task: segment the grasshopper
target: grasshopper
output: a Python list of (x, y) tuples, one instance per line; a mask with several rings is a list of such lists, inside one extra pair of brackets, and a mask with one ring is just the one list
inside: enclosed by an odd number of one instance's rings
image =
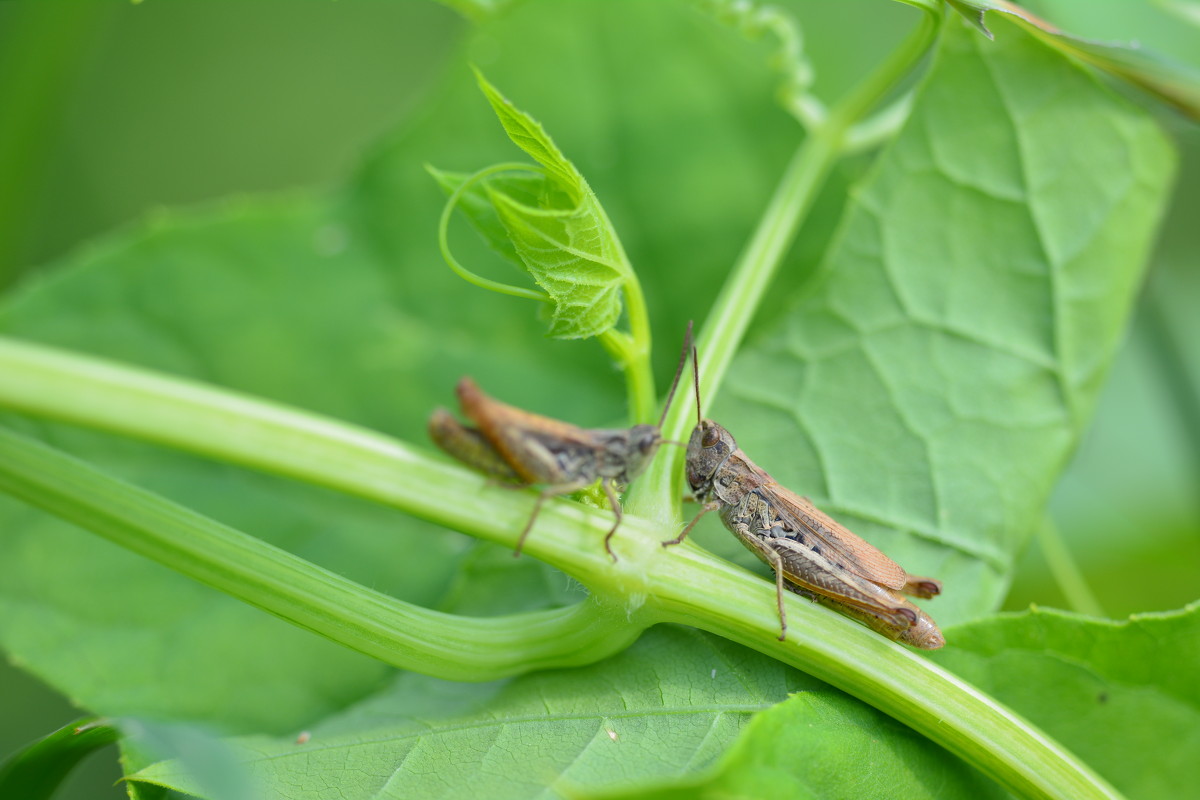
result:
[(662, 443), (661, 426), (674, 395), (688, 356), (692, 327), (689, 323), (675, 377), (657, 425), (643, 424), (617, 429), (583, 429), (565, 422), (527, 412), (489, 397), (468, 377), (461, 378), (455, 390), (463, 413), (477, 428), (461, 424), (445, 409), (435, 409), (428, 426), (431, 439), (448, 455), (514, 489), (540, 484), (544, 486), (516, 545), (514, 556), (519, 556), (525, 541), (546, 499), (580, 490), (599, 479), (616, 519), (604, 540), (605, 550), (615, 563), (617, 559), (610, 543), (623, 518), (616, 492), (643, 472)]
[[(677, 538), (663, 543), (663, 547), (680, 544), (703, 515), (717, 509), (726, 528), (775, 571), (781, 642), (786, 638), (787, 625), (783, 597), (785, 588), (860, 621), (889, 638), (923, 649), (939, 649), (945, 640), (933, 620), (901, 594), (929, 598), (941, 593), (941, 584), (937, 580), (909, 575), (887, 556), (816, 508), (810, 501), (781, 486), (744, 454), (726, 428), (700, 416), (699, 378), (696, 374), (697, 425), (689, 438), (686, 456), (686, 476), (693, 497), (704, 506)], [(693, 349), (693, 365), (698, 363)]]

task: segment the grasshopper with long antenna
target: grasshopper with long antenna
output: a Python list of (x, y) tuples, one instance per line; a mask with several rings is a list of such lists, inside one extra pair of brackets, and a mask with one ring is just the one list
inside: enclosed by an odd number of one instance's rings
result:
[(745, 455), (727, 429), (701, 416), (698, 365), (693, 347), (693, 358), (698, 423), (687, 444), (686, 477), (693, 497), (704, 506), (677, 538), (663, 543), (664, 547), (681, 543), (704, 514), (717, 509), (726, 528), (775, 571), (781, 642), (786, 638), (787, 623), (783, 598), (785, 588), (855, 619), (887, 637), (923, 649), (942, 648), (945, 639), (931, 617), (901, 595), (930, 598), (941, 592), (941, 584), (934, 579), (912, 576), (884, 554), (816, 508), (807, 498), (800, 497), (779, 484)]
[(520, 555), (524, 543), (546, 499), (578, 491), (599, 480), (616, 518), (604, 541), (606, 551), (615, 562), (617, 558), (610, 543), (622, 520), (622, 509), (616, 493), (645, 470), (663, 440), (660, 428), (676, 391), (689, 352), (692, 326), (689, 322), (677, 370), (658, 424), (638, 424), (630, 428), (586, 429), (519, 409), (489, 397), (468, 377), (461, 378), (455, 390), (463, 413), (476, 427), (465, 426), (444, 409), (436, 409), (428, 424), (431, 439), (445, 452), (465, 464), (513, 488), (544, 485), (516, 545), (514, 556)]

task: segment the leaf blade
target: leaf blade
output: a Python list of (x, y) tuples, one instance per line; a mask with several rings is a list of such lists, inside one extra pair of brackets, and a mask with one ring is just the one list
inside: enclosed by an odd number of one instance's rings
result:
[(1200, 604), (1177, 611), (1135, 615), (1119, 623), (1045, 608), (986, 618), (953, 629), (956, 646), (931, 657), (1020, 712), (1086, 760), (1130, 798), (1169, 798), (1178, 796), (1179, 787), (1195, 785), (1200, 778), (1200, 733), (1200, 693), (1193, 679), (1200, 667)]
[(28, 800), (50, 800), (57, 788), (78, 763), (95, 751), (118, 741), (121, 734), (119, 729), (105, 720), (89, 717), (77, 720), (11, 754), (0, 763), (0, 796), (28, 798)]
[(908, 124), (853, 197), (819, 280), (738, 356), (719, 412), (746, 451), (786, 486), (817, 498), (823, 508), (914, 573), (946, 578), (946, 592), (929, 609), (939, 621), (954, 622), (997, 606), (1014, 556), (1034, 527), (1056, 476), (1076, 442), (1117, 345), (1161, 209), (1173, 164), (1172, 149), (1152, 121), (1102, 87), (1086, 71), (1016, 29), (992, 46), (952, 26)]
[[(298, 747), (292, 738), (251, 737), (240, 740), (244, 755), (278, 787), (284, 787), (313, 766), (335, 770), (349, 779), (338, 785), (345, 798), (447, 796), (470, 794), (502, 798), (526, 797), (550, 787), (602, 785), (620, 774), (669, 774), (690, 761), (707, 762), (742, 728), (752, 712), (767, 707), (791, 688), (813, 685), (812, 679), (721, 640), (685, 629), (656, 628), (612, 661), (576, 670), (535, 673), (509, 682), (464, 687), (414, 675), (399, 676), (392, 686), (356, 707), (312, 727), (310, 743)], [(190, 792), (198, 788), (169, 761), (131, 777), (153, 779)], [(696, 656), (720, 669), (716, 679), (698, 671)], [(447, 751), (459, 754), (452, 761), (439, 757)], [(664, 657), (673, 652), (690, 656), (674, 660)], [(683, 682), (667, 676), (691, 676)], [(335, 765), (355, 764), (353, 771)]]

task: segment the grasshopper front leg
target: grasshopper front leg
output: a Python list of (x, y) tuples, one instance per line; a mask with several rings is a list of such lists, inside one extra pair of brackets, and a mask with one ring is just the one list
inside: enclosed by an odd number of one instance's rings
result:
[(680, 544), (684, 541), (701, 517), (710, 512), (719, 509), (721, 505), (720, 501), (713, 500), (704, 504), (699, 512), (676, 538), (661, 542), (663, 548)]

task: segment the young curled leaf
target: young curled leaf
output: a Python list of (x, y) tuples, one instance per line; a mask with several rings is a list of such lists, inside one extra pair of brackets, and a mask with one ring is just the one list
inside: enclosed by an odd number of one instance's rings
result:
[(549, 335), (558, 338), (587, 338), (604, 333), (615, 325), (621, 313), (622, 289), (633, 273), (608, 217), (583, 177), (547, 135), (541, 125), (504, 98), (482, 75), (478, 75), (480, 85), (512, 141), (538, 162), (538, 167), (485, 170), (473, 176), (429, 170), (458, 206), (491, 247), (507, 259), (523, 265), (551, 303)]
[[(458, 202), (457, 210), (461, 211), (475, 230), (497, 254), (523, 269), (524, 265), (496, 212), (481, 180), (464, 188)], [(472, 177), (465, 173), (443, 171), (427, 165), (426, 169), (449, 197)], [(518, 175), (510, 174), (497, 180), (509, 181), (512, 192), (520, 189), (522, 180), (528, 181), (531, 193), (541, 179), (535, 176), (523, 178)]]
[(576, 208), (555, 209), (554, 188), (547, 186), (537, 207), (522, 203), (501, 185), (488, 185), (488, 195), (519, 256), (537, 283), (554, 301), (550, 334), (558, 338), (585, 338), (602, 333), (615, 325), (621, 310), (621, 289), (629, 272), (610, 227), (591, 191)]

